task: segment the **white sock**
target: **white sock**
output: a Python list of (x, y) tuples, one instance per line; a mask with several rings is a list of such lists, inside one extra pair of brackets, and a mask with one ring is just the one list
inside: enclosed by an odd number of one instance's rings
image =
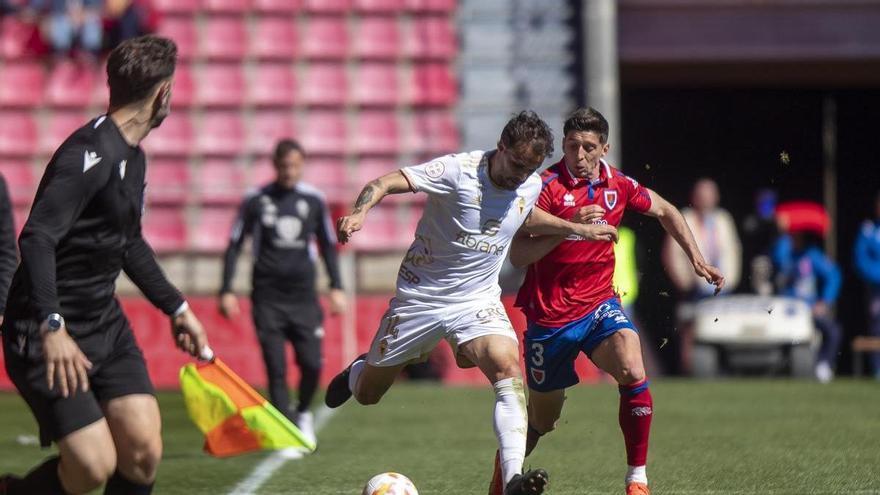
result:
[(509, 378), (498, 381), (493, 385), (496, 398), (494, 413), (494, 430), (498, 440), (503, 482), (505, 487), (514, 476), (521, 473), (525, 456), (527, 421), (527, 417), (523, 387), (523, 381), (519, 378)]
[(356, 391), (358, 380), (365, 366), (365, 360), (358, 360), (351, 364), (350, 370), (348, 384), (350, 391), (354, 394)]
[(646, 466), (628, 466), (628, 469), (625, 481), (627, 484), (633, 482), (637, 482), (647, 484), (648, 481), (646, 473)]

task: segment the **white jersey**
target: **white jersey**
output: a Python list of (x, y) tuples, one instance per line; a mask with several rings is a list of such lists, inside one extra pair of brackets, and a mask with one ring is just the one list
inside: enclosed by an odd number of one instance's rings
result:
[(399, 269), (397, 285), (397, 300), (445, 303), (455, 303), (478, 298), (500, 298), (499, 274), (513, 237), (534, 207), (541, 190), (542, 183), (539, 175), (533, 174), (515, 190), (501, 189), (492, 182), (488, 173), (488, 159), (494, 151), (475, 151), (441, 157), (426, 163), (401, 169), (414, 191), (427, 193), (429, 197), (415, 234), (415, 238)]

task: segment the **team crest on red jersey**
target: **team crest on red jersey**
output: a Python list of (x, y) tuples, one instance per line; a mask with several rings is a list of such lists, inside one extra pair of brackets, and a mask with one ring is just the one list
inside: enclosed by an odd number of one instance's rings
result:
[(536, 384), (542, 384), (545, 379), (545, 371), (540, 369), (530, 368), (530, 371), (533, 379)]
[(604, 201), (606, 206), (608, 210), (612, 210), (617, 205), (618, 199), (618, 194), (617, 190), (611, 189), (604, 191)]

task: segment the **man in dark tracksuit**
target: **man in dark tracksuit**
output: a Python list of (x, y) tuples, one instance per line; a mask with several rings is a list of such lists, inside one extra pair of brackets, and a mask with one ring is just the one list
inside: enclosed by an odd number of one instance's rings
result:
[[(322, 254), (330, 281), (329, 297), (332, 311), (337, 314), (345, 309), (345, 296), (342, 290), (337, 258), (335, 234), (322, 193), (313, 187), (300, 182), (305, 152), (295, 140), (282, 140), (277, 144), (273, 159), (277, 179), (244, 199), (225, 254), (222, 287), (220, 293), (220, 312), (230, 320), (239, 314), (238, 302), (231, 288), (236, 263), (246, 236), (252, 236), (254, 245), (254, 263), (252, 277), (253, 317), (267, 370), (270, 401), (280, 411), (291, 418), (306, 435), (314, 441), (313, 418), (309, 409), (318, 384), (321, 368), (322, 314), (315, 287), (315, 268), (310, 243), (315, 238)], [(297, 364), (301, 373), (298, 404), (295, 414), (291, 415), (286, 377), (285, 341), (293, 343)]]
[(10, 282), (15, 271), (18, 263), (15, 238), (16, 233), (15, 228), (11, 202), (6, 182), (4, 178), (0, 175), (0, 324), (2, 324), (5, 311), (6, 301)]
[(7, 373), (38, 421), (42, 446), (55, 442), (59, 452), (21, 479), (8, 475), (0, 477), (0, 494), (76, 494), (89, 492), (106, 483), (104, 494), (146, 495), (151, 493), (162, 451), (160, 413), (142, 353), (114, 292), (117, 276), (123, 270), (153, 304), (169, 316), (178, 347), (197, 357), (208, 346), (204, 330), (178, 290), (166, 279), (141, 231), (145, 182), (145, 155), (139, 144), (168, 114), (177, 49), (170, 39), (148, 36), (125, 41), (112, 51), (106, 64), (110, 94), (109, 111), (78, 129), (58, 148), (47, 166), (19, 242), (22, 260), (11, 285), (2, 333)]

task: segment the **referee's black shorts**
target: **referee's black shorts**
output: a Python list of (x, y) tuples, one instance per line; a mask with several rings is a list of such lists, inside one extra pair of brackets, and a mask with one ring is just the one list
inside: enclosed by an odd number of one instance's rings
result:
[(114, 301), (113, 305), (98, 319), (87, 322), (67, 322), (68, 330), (93, 366), (89, 372), (89, 392), (79, 390), (63, 399), (56, 381), (55, 390), (49, 390), (46, 375), (46, 366), (42, 351), (42, 341), (38, 334), (38, 325), (34, 320), (5, 321), (3, 327), (3, 345), (7, 373), (32, 411), (39, 425), (41, 446), (46, 447), (70, 434), (103, 418), (101, 404), (118, 397), (136, 394), (155, 394), (150, 380), (143, 355), (135, 340), (132, 330), (118, 303)]

